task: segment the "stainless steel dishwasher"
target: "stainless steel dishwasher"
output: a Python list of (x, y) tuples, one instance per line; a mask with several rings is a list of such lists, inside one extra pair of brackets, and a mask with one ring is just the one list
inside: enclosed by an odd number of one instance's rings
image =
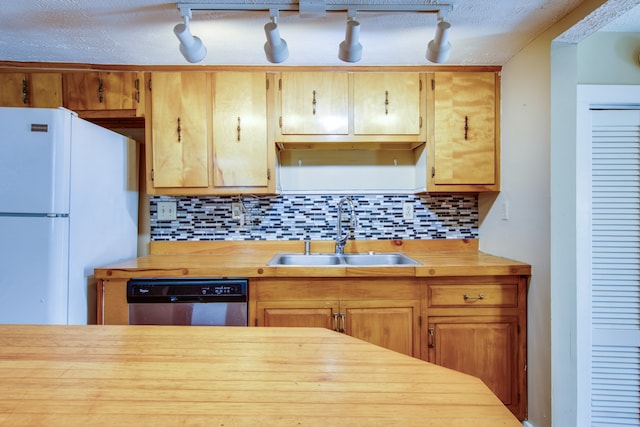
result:
[(178, 279), (156, 278), (129, 279), (127, 286), (127, 298), (129, 313), (129, 325), (196, 325), (219, 326), (247, 326), (247, 296), (248, 280), (237, 278), (182, 278)]

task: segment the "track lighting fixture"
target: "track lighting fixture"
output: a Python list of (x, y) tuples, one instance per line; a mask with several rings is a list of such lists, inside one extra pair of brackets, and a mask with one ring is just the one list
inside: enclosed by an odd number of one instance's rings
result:
[(362, 46), (359, 40), (360, 23), (350, 16), (347, 22), (345, 40), (340, 43), (339, 48), (339, 59), (346, 62), (357, 62), (361, 59), (362, 53)]
[(280, 36), (277, 21), (278, 12), (271, 12), (271, 21), (264, 26), (267, 41), (264, 46), (265, 53), (268, 61), (272, 63), (280, 63), (286, 60), (289, 55), (287, 44)]
[(188, 27), (193, 11), (269, 11), (271, 19), (264, 27), (266, 38), (264, 49), (267, 60), (272, 63), (280, 63), (286, 60), (289, 55), (287, 44), (280, 36), (277, 21), (279, 11), (298, 11), (301, 16), (324, 14), (328, 11), (348, 11), (348, 18), (345, 39), (340, 43), (338, 56), (340, 60), (347, 62), (358, 62), (362, 55), (362, 45), (359, 41), (360, 24), (355, 18), (357, 12), (398, 12), (437, 13), (439, 18), (435, 38), (429, 42), (426, 57), (429, 61), (437, 63), (445, 62), (449, 56), (451, 45), (448, 40), (448, 35), (451, 25), (441, 18), (441, 14), (451, 11), (453, 6), (449, 4), (417, 4), (413, 2), (405, 3), (401, 0), (395, 4), (381, 3), (377, 0), (361, 0), (356, 4), (328, 3), (324, 0), (301, 0), (278, 3), (277, 1), (265, 3), (246, 0), (239, 3), (224, 0), (225, 2), (192, 3), (187, 1), (175, 4), (184, 18), (184, 22), (175, 26), (174, 32), (180, 41), (180, 50), (187, 61), (193, 63), (202, 61), (207, 52), (200, 38), (193, 36)]
[(435, 38), (428, 43), (428, 47), (426, 57), (429, 61), (436, 63), (441, 63), (447, 61), (450, 53), (451, 44), (448, 40), (448, 35), (451, 25), (447, 22), (443, 20), (440, 20), (437, 25)]
[(202, 61), (206, 55), (207, 51), (200, 38), (193, 36), (190, 31), (189, 26), (189, 21), (190, 17), (185, 15), (184, 18), (184, 23), (178, 24), (174, 27), (174, 33), (180, 41), (180, 51), (188, 62), (194, 63)]

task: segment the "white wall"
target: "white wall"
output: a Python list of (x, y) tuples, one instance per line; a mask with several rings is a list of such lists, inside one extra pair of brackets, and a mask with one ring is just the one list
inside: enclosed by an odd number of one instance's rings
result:
[[(528, 374), (529, 420), (536, 427), (576, 427), (577, 369), (575, 363), (576, 294), (576, 236), (575, 165), (576, 137), (575, 132), (576, 84), (597, 82), (614, 84), (638, 82), (640, 74), (629, 49), (637, 53), (640, 45), (635, 37), (627, 34), (593, 36), (578, 45), (555, 45), (553, 49), (553, 65), (551, 44), (554, 39), (605, 2), (601, 0), (586, 0), (580, 7), (551, 27), (505, 64), (502, 75), (502, 111), (501, 126), (502, 190), (498, 197), (483, 194), (480, 199), (480, 212), (487, 212), (480, 225), (480, 250), (532, 263), (533, 275), (528, 294)], [(508, 203), (510, 218), (502, 221), (502, 204)]]

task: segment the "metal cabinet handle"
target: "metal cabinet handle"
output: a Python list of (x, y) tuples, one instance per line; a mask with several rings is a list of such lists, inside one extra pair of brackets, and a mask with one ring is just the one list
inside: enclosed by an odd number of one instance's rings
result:
[(434, 348), (434, 329), (435, 328), (432, 327), (428, 328), (428, 348)]
[(484, 295), (485, 294), (481, 293), (475, 296), (467, 294), (464, 294), (463, 297), (465, 301), (470, 300), (482, 300), (484, 299)]
[(345, 333), (346, 331), (345, 323), (346, 313), (340, 313), (341, 323), (341, 327), (339, 331), (340, 332)]
[(181, 120), (179, 116), (177, 119), (177, 132), (178, 142), (181, 142), (181, 130), (182, 132), (181, 125)]
[(469, 127), (468, 124), (468, 116), (465, 116), (464, 133), (464, 139), (467, 140), (468, 140), (468, 131)]
[(316, 92), (317, 91), (313, 90), (313, 96), (312, 103), (313, 111), (313, 115), (316, 115), (317, 101), (316, 96)]
[(136, 88), (135, 95), (135, 99), (138, 104), (140, 101), (140, 83), (139, 79), (135, 79), (134, 84), (135, 90)]
[(28, 80), (24, 79), (22, 81), (22, 90), (23, 100), (23, 104), (27, 104), (28, 102), (28, 86), (27, 81)]
[(237, 142), (240, 142), (241, 138), (241, 119), (239, 116), (237, 119)]
[(385, 115), (388, 115), (389, 111), (389, 100), (388, 91), (385, 91)]
[(98, 80), (98, 95), (99, 103), (102, 103), (103, 101), (103, 81), (101, 77), (99, 77)]
[(339, 314), (337, 313), (332, 313), (333, 319), (333, 330), (339, 332), (338, 325), (338, 318)]

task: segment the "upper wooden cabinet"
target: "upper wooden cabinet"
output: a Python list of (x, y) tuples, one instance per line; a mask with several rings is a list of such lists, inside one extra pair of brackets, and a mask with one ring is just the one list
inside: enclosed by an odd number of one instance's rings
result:
[(346, 135), (348, 131), (348, 74), (343, 72), (282, 72), (280, 86), (281, 94), (281, 135)]
[(148, 111), (146, 123), (146, 142), (148, 188), (149, 194), (184, 195), (275, 193), (275, 185), (272, 177), (275, 164), (275, 146), (273, 137), (268, 130), (273, 127), (267, 111), (269, 91), (267, 87), (273, 85), (273, 77), (264, 72), (153, 72), (150, 77)]
[(481, 191), (499, 191), (499, 86), (499, 74), (492, 72), (437, 72), (428, 76), (431, 88), (428, 95), (430, 133), (432, 142), (428, 144), (427, 165), (427, 189), (434, 192)]
[(56, 108), (62, 106), (62, 77), (61, 73), (46, 72), (39, 72), (21, 73), (9, 72), (0, 74), (0, 106), (7, 107), (23, 107)]
[(158, 189), (205, 188), (209, 187), (209, 161), (210, 157), (208, 127), (207, 121), (210, 116), (208, 110), (209, 74), (199, 72), (158, 72), (151, 75), (150, 114), (147, 115), (147, 158), (148, 174), (151, 180), (148, 186), (149, 190), (155, 190), (154, 194), (163, 194)]
[(269, 187), (271, 170), (269, 151), (269, 145), (273, 145), (273, 139), (268, 137), (267, 126), (268, 122), (267, 111), (267, 77), (265, 72), (221, 72), (213, 74), (212, 108), (213, 112), (213, 153), (214, 177), (213, 184), (216, 189), (236, 189), (241, 187), (264, 188)]
[(426, 127), (423, 123), (426, 103), (422, 92), (423, 74), (398, 72), (328, 72), (282, 72), (280, 78), (280, 125), (276, 140), (281, 146), (291, 148), (340, 148), (340, 144), (348, 148), (378, 148), (401, 149), (413, 148), (426, 141)]
[(134, 117), (143, 115), (141, 103), (141, 82), (137, 72), (101, 72), (83, 71), (81, 72), (68, 72), (63, 74), (64, 106), (71, 110), (79, 112), (80, 116), (88, 118), (121, 117)]
[(421, 107), (421, 82), (419, 73), (354, 73), (353, 78), (354, 93), (353, 102), (353, 110), (354, 133), (358, 135), (412, 135), (419, 136), (422, 128)]

